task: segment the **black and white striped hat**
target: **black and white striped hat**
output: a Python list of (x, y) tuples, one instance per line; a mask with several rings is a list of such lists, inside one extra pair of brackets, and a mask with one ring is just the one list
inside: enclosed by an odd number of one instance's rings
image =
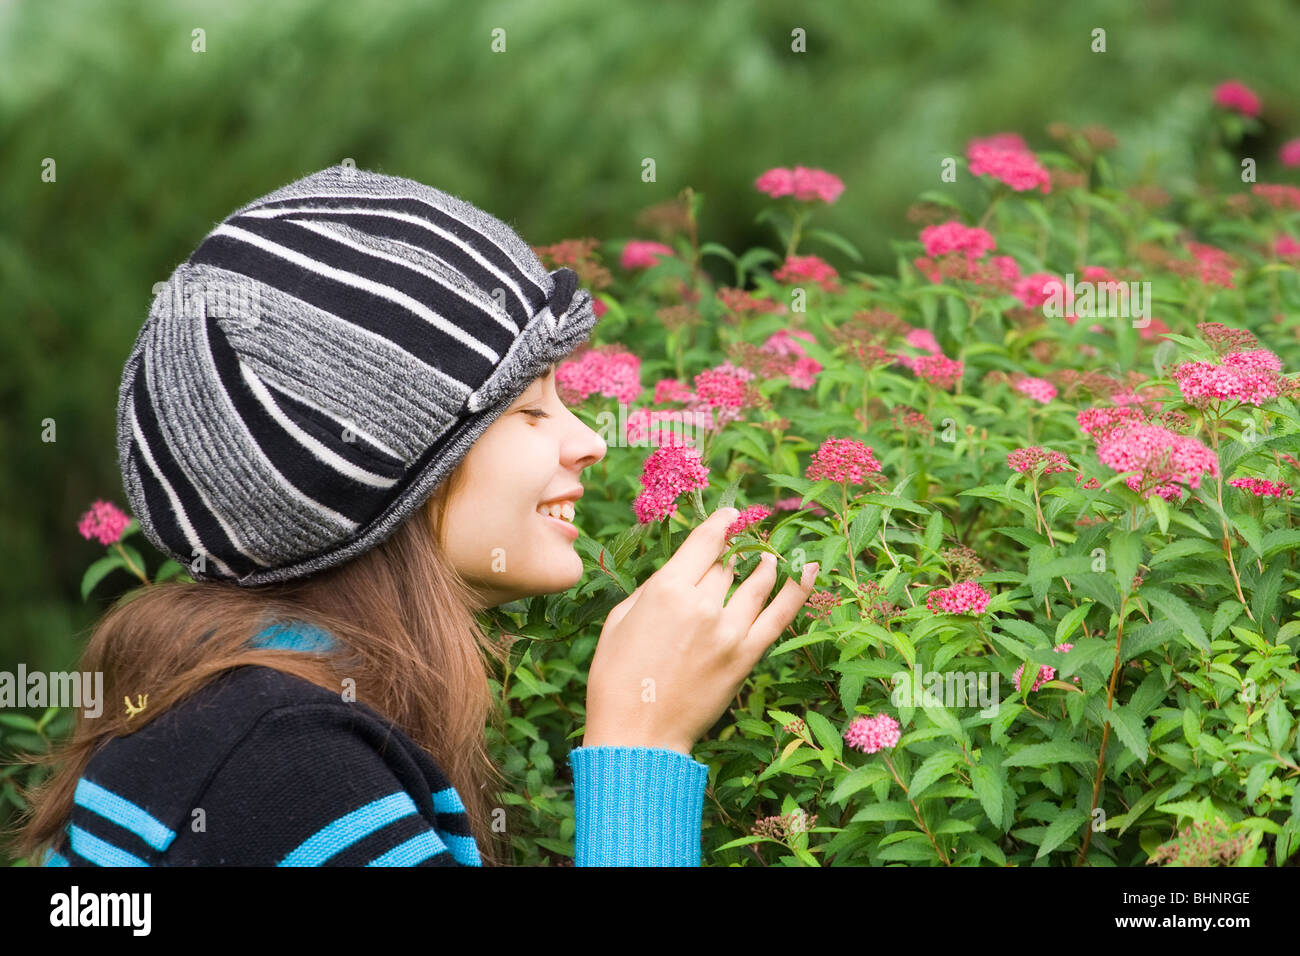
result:
[(223, 579), (247, 586), (294, 579), (344, 562), (381, 542), (420, 507), (492, 422), (536, 379), (586, 340), (596, 320), (590, 294), (567, 267), (548, 272), (531, 248), (505, 223), (456, 197), (417, 182), (340, 165), (306, 176), (239, 209), (215, 227), (158, 292), (124, 368), (117, 413), (119, 463), (128, 500), (148, 540), (199, 579)]

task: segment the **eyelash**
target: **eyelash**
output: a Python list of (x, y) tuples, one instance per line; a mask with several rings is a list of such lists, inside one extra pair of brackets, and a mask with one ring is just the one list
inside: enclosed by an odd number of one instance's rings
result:
[(527, 415), (540, 418), (550, 418), (549, 413), (540, 410), (532, 409), (523, 409), (522, 412)]

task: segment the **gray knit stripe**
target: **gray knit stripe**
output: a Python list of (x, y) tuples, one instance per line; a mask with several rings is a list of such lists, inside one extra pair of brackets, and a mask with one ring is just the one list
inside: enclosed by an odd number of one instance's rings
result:
[(508, 225), (456, 197), (407, 179), (338, 166), (305, 177), (240, 208), (212, 230), (156, 297), (127, 359), (119, 392), (117, 443), (124, 490), (145, 535), (161, 552), (188, 566), (194, 576), (252, 586), (294, 579), (341, 564), (384, 540), (418, 510), (491, 423), (548, 367), (585, 342), (595, 322), (591, 293), (580, 288), (557, 317), (547, 305), (557, 283), (524, 241)]

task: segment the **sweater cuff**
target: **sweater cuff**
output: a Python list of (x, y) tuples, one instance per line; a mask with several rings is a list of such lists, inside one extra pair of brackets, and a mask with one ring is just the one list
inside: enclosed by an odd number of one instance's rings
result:
[(709, 767), (678, 751), (659, 748), (598, 746), (576, 748), (568, 755), (574, 779), (575, 811), (575, 866), (700, 866), (703, 801)]

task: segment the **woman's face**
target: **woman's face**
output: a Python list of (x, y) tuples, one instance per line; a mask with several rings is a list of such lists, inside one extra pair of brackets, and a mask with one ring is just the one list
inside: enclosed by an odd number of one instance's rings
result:
[(463, 471), (446, 506), (443, 539), (448, 559), (479, 596), (482, 609), (524, 597), (567, 590), (580, 580), (584, 564), (572, 545), (577, 536), (575, 524), (539, 513), (541, 503), (562, 499), (575, 507), (577, 524), (582, 524), (582, 470), (604, 458), (607, 443), (562, 404), (555, 390), (554, 365), (544, 378), (537, 379), (479, 437), (459, 466)]

